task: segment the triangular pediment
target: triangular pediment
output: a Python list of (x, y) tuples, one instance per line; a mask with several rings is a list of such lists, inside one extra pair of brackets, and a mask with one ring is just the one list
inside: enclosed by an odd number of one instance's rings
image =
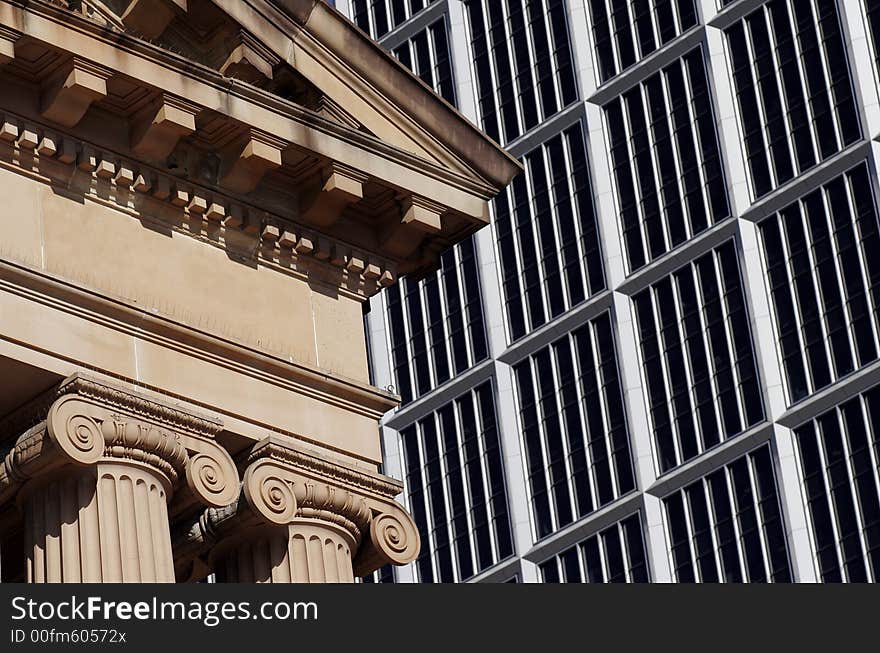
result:
[(254, 85), (347, 127), (357, 129), (459, 175), (477, 177), (490, 187), (501, 188), (518, 170), (518, 164), (422, 82), (329, 5), (319, 0), (86, 0), (96, 18), (122, 24), (125, 30), (237, 81)]

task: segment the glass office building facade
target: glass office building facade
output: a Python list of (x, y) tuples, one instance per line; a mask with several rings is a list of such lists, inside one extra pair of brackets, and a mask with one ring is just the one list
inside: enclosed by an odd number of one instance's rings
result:
[(420, 527), (423, 549), (416, 563), (365, 579), (377, 582), (872, 582), (880, 577), (880, 190), (880, 0), (337, 0), (337, 7), (433, 89), (523, 162), (524, 172), (492, 204), (492, 224), (445, 254), (437, 274), (390, 288), (372, 300), (366, 322), (374, 383), (400, 393), (403, 405), (382, 420), (387, 473), (405, 481), (404, 501)]

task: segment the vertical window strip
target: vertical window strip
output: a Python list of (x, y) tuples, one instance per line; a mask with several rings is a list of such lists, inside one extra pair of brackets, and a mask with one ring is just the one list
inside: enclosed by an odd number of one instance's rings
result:
[(403, 405), (409, 403), (488, 357), (485, 328), (480, 298), (479, 275), (473, 238), (456, 246), (441, 257), (441, 270), (429, 279), (414, 282), (404, 278), (401, 283), (386, 290), (384, 296), (389, 325), (388, 335), (397, 392), (401, 395)]
[(508, 337), (513, 342), (605, 288), (604, 270), (602, 266), (596, 217), (589, 183), (582, 124), (578, 123), (524, 155), (525, 170), (494, 203), (495, 218), (493, 223), (499, 255), (507, 316)]
[(645, 583), (649, 581), (645, 546), (640, 512), (636, 513), (587, 538), (540, 564), (541, 581), (545, 583), (625, 583)]
[(709, 93), (702, 48), (697, 47), (676, 62), (651, 76), (604, 107), (615, 190), (630, 272), (636, 270), (730, 215), (713, 114), (702, 96)]
[(835, 407), (794, 430), (801, 467), (802, 490), (808, 510), (809, 524), (817, 572), (823, 582), (878, 582), (880, 578), (880, 476), (877, 465), (880, 444), (880, 387), (876, 387)]
[[(608, 416), (606, 388), (604, 381), (599, 357), (605, 353), (600, 351), (597, 332), (599, 329), (611, 327), (601, 322), (597, 321), (592, 329), (587, 332), (591, 341), (592, 367), (596, 376), (596, 385), (599, 391), (599, 401), (594, 404), (598, 409), (601, 426), (601, 439), (596, 432), (591, 433), (591, 440), (596, 446), (597, 453), (595, 457), (606, 462), (602, 467), (596, 467), (597, 470), (607, 468), (607, 472), (603, 472), (607, 479), (604, 484), (610, 487), (606, 490), (614, 497), (621, 496), (620, 484), (616, 476), (614, 462), (612, 455), (610, 420)], [(602, 500), (602, 480), (601, 475), (596, 481), (599, 488), (599, 499)], [(621, 392), (621, 387), (616, 387), (607, 388), (609, 392)]]
[[(743, 371), (736, 358), (736, 350), (734, 344), (734, 338), (737, 330), (732, 320), (731, 309), (727, 296), (726, 288), (733, 286), (739, 290), (740, 286), (738, 278), (732, 279), (721, 271), (719, 259), (722, 254), (720, 254), (712, 259), (714, 270), (714, 278), (719, 284), (719, 290), (721, 297), (721, 307), (723, 318), (724, 333), (726, 340), (726, 346), (723, 350), (726, 354), (726, 362), (732, 372), (736, 390), (734, 394), (734, 403), (737, 421), (740, 426), (753, 423), (746, 414), (744, 385), (748, 382), (743, 376)], [(739, 270), (738, 265), (733, 275), (738, 275)], [(728, 255), (736, 255), (728, 250)], [(741, 294), (736, 295), (741, 298)], [(747, 368), (747, 372), (752, 370)], [(735, 290), (731, 293), (736, 294)]]
[(727, 42), (750, 177), (750, 188), (754, 198), (761, 197), (861, 138), (861, 129), (837, 6), (833, 0), (772, 0), (726, 30)]
[[(761, 117), (765, 132), (765, 138), (772, 156), (768, 155), (768, 164), (776, 187), (794, 176), (792, 130), (787, 114), (782, 107), (784, 97), (777, 73), (780, 68), (776, 53), (777, 49), (772, 46), (770, 39), (771, 30), (769, 10), (753, 13), (746, 21), (750, 38), (746, 39), (752, 62), (752, 73), (762, 98), (759, 108), (762, 112)], [(772, 121), (769, 116), (771, 111), (774, 115)]]
[[(534, 354), (514, 367), (531, 501), (533, 525), (539, 540), (616, 499), (634, 488), (634, 475), (625, 418), (622, 409), (622, 391), (619, 380), (610, 316), (606, 313)], [(617, 411), (612, 422), (610, 406)]]
[(723, 432), (722, 415), (722, 409), (720, 401), (720, 391), (716, 369), (710, 341), (701, 334), (709, 333), (703, 308), (705, 304), (696, 266), (692, 265), (677, 280), (677, 288), (680, 295), (684, 288), (693, 289), (693, 309), (698, 320), (699, 328), (698, 332), (690, 331), (688, 337), (699, 342), (698, 351), (705, 356), (706, 370), (711, 391), (711, 398), (712, 424), (705, 427), (701, 422), (702, 440), (706, 448), (722, 440), (721, 436)]
[[(849, 305), (847, 290), (843, 281), (841, 244), (839, 234), (832, 224), (832, 217), (835, 213), (831, 203), (831, 192), (822, 194), (824, 213), (824, 221), (814, 230), (821, 231), (823, 239), (835, 243), (826, 254), (831, 256), (831, 264), (819, 268), (822, 280), (822, 293), (826, 323), (832, 324), (828, 314), (832, 309), (828, 307), (833, 303), (846, 323), (837, 329), (843, 330), (847, 346), (843, 353), (838, 353), (839, 347), (834, 347), (834, 336), (832, 335), (830, 344), (834, 357), (835, 369), (838, 376), (842, 376), (858, 367), (858, 353), (853, 335), (855, 326), (852, 312)], [(817, 234), (811, 233), (815, 243)], [(845, 210), (850, 211), (848, 204)]]
[[(778, 350), (786, 376), (787, 391), (790, 404), (798, 401), (877, 359), (880, 346), (878, 319), (880, 296), (870, 285), (880, 262), (877, 212), (873, 204), (871, 185), (864, 163), (859, 165), (782, 210), (759, 224), (778, 341)], [(858, 208), (855, 195), (862, 194)]]
[[(745, 310), (745, 302), (734, 243), (729, 241), (654, 284), (634, 297), (642, 360), (654, 433), (655, 452), (660, 472), (664, 473), (702, 453), (724, 439), (733, 437), (763, 420), (764, 416), (753, 346), (744, 314), (734, 323), (732, 305), (742, 314)], [(698, 382), (691, 370), (698, 364), (709, 376)], [(687, 320), (680, 306), (686, 302), (691, 306)], [(712, 395), (710, 404), (705, 392), (710, 386)]]
[[(864, 299), (867, 312), (867, 319), (871, 333), (875, 350), (880, 353), (880, 302), (876, 302), (876, 309), (871, 311), (870, 300), (872, 295), (869, 268), (867, 258), (867, 248), (861, 245), (861, 235), (859, 231), (858, 221), (859, 212), (854, 195), (855, 190), (854, 186), (858, 181), (855, 176), (851, 175), (846, 177), (845, 189), (849, 215), (853, 217), (853, 221), (856, 226), (852, 234), (853, 240), (850, 252), (858, 263), (858, 271), (862, 287), (866, 290)], [(853, 285), (858, 285), (856, 280), (852, 279)], [(849, 256), (844, 256), (844, 260), (849, 260)], [(864, 191), (864, 185), (860, 190)], [(863, 173), (867, 172), (862, 168)], [(837, 227), (839, 232), (841, 227)]]
[(599, 61), (598, 83), (604, 83), (679, 36), (698, 23), (695, 0), (590, 0), (588, 15), (596, 56)]
[[(427, 417), (401, 431), (406, 469), (405, 490), (407, 501), (420, 532), (423, 548), (415, 566), (420, 582), (461, 582), (501, 561), (512, 553), (509, 515), (503, 478), (490, 472), (491, 467), (500, 468), (501, 458), (491, 381), (487, 382), (439, 409)], [(477, 403), (480, 396), (489, 399), (489, 410), (480, 410)], [(492, 500), (500, 495), (501, 503)]]
[(791, 572), (769, 444), (764, 445), (663, 499), (671, 565), (677, 582), (791, 582)]
[(484, 131), (503, 144), (519, 137), (576, 100), (575, 83), (568, 30), (559, 19), (564, 6), (561, 0), (547, 0), (543, 2), (516, 0), (467, 0), (465, 4), (470, 40), (472, 76), (476, 83), (480, 117)]
[(880, 0), (863, 0), (869, 32), (874, 53), (874, 74), (878, 84), (880, 84)]
[[(482, 485), (481, 489), (483, 501), (487, 508), (491, 509), (491, 498), (493, 494), (493, 489), (490, 485), (491, 480), (488, 465), (488, 455), (486, 443), (484, 438), (478, 439)], [(491, 528), (493, 524), (493, 519), (487, 515), (487, 523), (489, 539), (489, 545), (492, 551), (495, 552), (494, 561), (498, 561), (504, 556), (499, 551), (498, 537), (495, 529)], [(477, 404), (477, 390), (464, 400), (470, 402), (477, 417), (476, 426), (480, 433), (485, 434), (489, 428), (483, 421), (484, 417), (481, 413)], [(474, 541), (475, 551), (479, 548), (479, 542)], [(494, 422), (494, 410), (492, 416)]]

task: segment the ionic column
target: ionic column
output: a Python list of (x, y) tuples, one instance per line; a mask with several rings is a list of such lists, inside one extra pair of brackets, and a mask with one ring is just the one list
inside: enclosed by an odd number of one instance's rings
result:
[(386, 564), (405, 564), (415, 559), (419, 549), (419, 533), (410, 516), (393, 499), (400, 491), (400, 485), (391, 479), (332, 462), (300, 449), (292, 439), (272, 435), (255, 447), (248, 458), (242, 482), (242, 493), (237, 503), (222, 511), (208, 511), (180, 537), (180, 541), (199, 542), (205, 557), (221, 582), (247, 582), (302, 583), (349, 582)]
[(237, 470), (228, 455), (207, 437), (195, 436), (192, 430), (201, 427), (198, 417), (78, 376), (66, 382), (49, 397), (47, 410), (36, 409), (36, 417), (46, 416), (18, 438), (0, 466), (0, 505), (14, 500), (23, 514), (27, 582), (174, 582), (175, 578), (168, 513), (188, 509), (197, 501), (210, 506), (227, 504), (238, 492)]

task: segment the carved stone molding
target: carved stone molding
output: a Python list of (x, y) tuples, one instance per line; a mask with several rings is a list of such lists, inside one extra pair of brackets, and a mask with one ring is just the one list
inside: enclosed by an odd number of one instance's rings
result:
[[(314, 226), (294, 223), (291, 219), (248, 205), (219, 188), (209, 189), (192, 180), (182, 180), (130, 158), (112, 153), (10, 113), (0, 114), (0, 146), (9, 147), (5, 152), (0, 149), (0, 160), (28, 171), (38, 170), (39, 174), (71, 190), (78, 188), (88, 197), (127, 212), (135, 205), (138, 216), (158, 221), (184, 236), (198, 238), (212, 246), (221, 246), (235, 232), (242, 232), (255, 239), (247, 254), (240, 250), (236, 255), (252, 257), (267, 267), (283, 273), (315, 275), (325, 283), (336, 284), (340, 291), (361, 297), (368, 296), (398, 281), (398, 267), (392, 260), (359, 249), (324, 233)], [(146, 159), (157, 161), (167, 156), (166, 150), (183, 138), (192, 125), (188, 116), (201, 112), (202, 108), (166, 94), (143, 109), (133, 122), (130, 136), (133, 149)], [(240, 141), (225, 153), (227, 176), (243, 175), (244, 191), (275, 165), (285, 143), (270, 139), (265, 147), (249, 136), (248, 142)], [(330, 216), (356, 200), (356, 184), (362, 184), (365, 178), (340, 166), (330, 166), (320, 191), (327, 197), (316, 204), (338, 208), (313, 211), (315, 215)], [(183, 229), (177, 224), (158, 217), (175, 215), (204, 222), (204, 230)], [(222, 224), (223, 240), (205, 237), (206, 232), (216, 229)], [(39, 157), (20, 157), (22, 150), (39, 153)], [(69, 166), (75, 166), (72, 178)]]
[(420, 538), (417, 527), (412, 518), (402, 507), (395, 503), (385, 503), (378, 505), (372, 504), (373, 515), (370, 523), (369, 537), (365, 537), (361, 546), (353, 562), (355, 576), (364, 576), (387, 564), (404, 565), (416, 559), (420, 548)]
[(15, 30), (8, 28), (4, 26), (0, 26), (0, 65), (7, 63), (15, 58), (15, 44), (22, 35)]
[[(320, 542), (336, 551), (347, 551), (350, 556), (347, 562), (352, 574), (363, 575), (386, 564), (406, 564), (416, 558), (420, 545), (418, 531), (410, 516), (392, 499), (401, 491), (401, 485), (392, 479), (319, 457), (303, 450), (292, 440), (276, 436), (270, 436), (255, 446), (246, 460), (247, 467), (243, 475), (242, 490), (243, 501), (239, 501), (238, 512), (250, 511), (250, 523), (287, 529), (289, 538), (293, 538), (309, 524), (307, 530), (313, 534), (316, 528), (326, 528), (328, 536)], [(318, 572), (310, 560), (308, 577), (313, 579)], [(346, 533), (345, 543), (328, 533), (332, 532)], [(280, 565), (296, 564), (284, 558)], [(337, 569), (331, 573), (335, 578), (340, 576)], [(296, 555), (295, 549), (291, 548), (287, 555)], [(236, 547), (251, 546), (240, 542)]]
[(198, 106), (176, 97), (163, 93), (152, 103), (140, 111), (133, 121), (131, 136), (131, 147), (136, 154), (151, 160), (164, 160), (169, 156), (183, 137), (192, 134), (196, 129), (196, 116), (200, 110)]
[(417, 557), (420, 544), (419, 533), (413, 520), (393, 498), (401, 492), (402, 485), (393, 479), (314, 455), (290, 438), (272, 435), (257, 444), (245, 458), (240, 497), (226, 508), (205, 510), (176, 525), (173, 537), (178, 580), (203, 578), (212, 568), (221, 580), (249, 582), (312, 582), (328, 580), (351, 582), (354, 576), (365, 575), (386, 564), (406, 565)]
[(78, 374), (69, 378), (2, 423), (3, 432), (15, 425), (33, 424), (12, 443), (0, 462), (0, 509), (15, 504), (24, 516), (28, 580), (34, 582), (174, 582), (175, 572), (169, 523), (176, 514), (191, 513), (194, 503), (215, 510), (235, 503), (241, 489), (237, 469), (229, 454), (213, 438), (223, 428), (219, 420), (188, 411), (124, 387)]
[(247, 194), (254, 190), (268, 172), (280, 167), (283, 163), (282, 153), (290, 144), (261, 130), (250, 129), (242, 144), (232, 147), (226, 157), (228, 161), (227, 170), (220, 182), (222, 186), (240, 194)]
[(251, 83), (257, 84), (265, 80), (273, 78), (273, 69), (281, 60), (274, 53), (246, 30), (240, 30), (232, 42), (233, 48), (219, 68), (219, 72), (228, 77), (233, 77)]
[(401, 197), (400, 204), (401, 217), (400, 222), (389, 226), (383, 236), (383, 246), (395, 255), (404, 258), (410, 257), (421, 247), (427, 236), (441, 232), (443, 216), (446, 210), (440, 205), (427, 199), (414, 195)]
[(30, 479), (50, 469), (66, 464), (93, 465), (104, 459), (128, 460), (152, 467), (166, 480), (168, 497), (182, 478), (186, 480), (185, 488), (175, 506), (175, 512), (195, 502), (215, 507), (225, 506), (235, 500), (239, 491), (238, 471), (230, 456), (213, 438), (223, 427), (218, 420), (163, 403), (138, 393), (78, 373), (70, 377), (5, 420), (2, 425), (3, 432), (25, 431), (10, 447), (0, 467), (0, 504)]
[(331, 164), (322, 169), (321, 184), (307, 192), (300, 205), (300, 216), (306, 221), (319, 227), (329, 227), (336, 223), (347, 206), (363, 198), (363, 184), (367, 182), (368, 177), (348, 167), (337, 164)]
[(107, 96), (106, 80), (113, 75), (112, 71), (77, 57), (73, 57), (45, 82), (42, 92), (42, 116), (49, 120), (67, 127), (72, 127), (79, 123), (93, 102)]

